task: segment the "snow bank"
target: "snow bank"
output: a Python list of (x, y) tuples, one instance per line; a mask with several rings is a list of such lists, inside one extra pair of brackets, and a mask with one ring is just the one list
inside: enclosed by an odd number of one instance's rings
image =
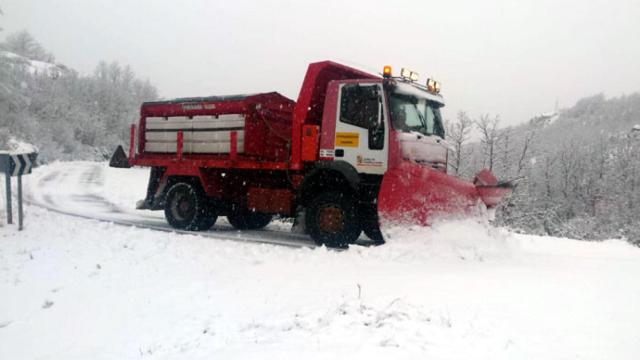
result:
[(408, 256), (418, 257), (424, 260), (431, 258), (454, 258), (476, 260), (482, 261), (488, 258), (502, 258), (517, 255), (519, 247), (519, 241), (506, 229), (496, 228), (488, 224), (485, 219), (479, 218), (457, 220), (439, 220), (430, 227), (413, 226), (409, 227), (395, 227), (385, 231), (385, 237), (387, 241), (387, 248), (391, 251)]

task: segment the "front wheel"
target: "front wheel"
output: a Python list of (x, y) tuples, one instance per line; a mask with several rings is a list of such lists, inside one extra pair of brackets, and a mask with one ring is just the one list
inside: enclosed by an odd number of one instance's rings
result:
[(320, 194), (310, 202), (305, 212), (305, 228), (317, 244), (323, 244), (329, 247), (347, 247), (349, 243), (354, 243), (358, 238), (361, 232), (361, 228), (356, 215), (356, 210), (352, 197), (346, 194), (337, 192), (326, 192)]
[(198, 231), (201, 230), (207, 230), (213, 226), (217, 219), (217, 216), (211, 203), (204, 193), (198, 187), (186, 182), (181, 182), (173, 185), (167, 192), (165, 203), (165, 216), (169, 224), (173, 227), (179, 229)]

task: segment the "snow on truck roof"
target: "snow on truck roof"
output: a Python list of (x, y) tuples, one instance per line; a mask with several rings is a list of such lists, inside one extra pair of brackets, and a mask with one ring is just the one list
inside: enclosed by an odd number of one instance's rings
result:
[(166, 104), (186, 103), (191, 102), (213, 102), (230, 101), (234, 101), (245, 100), (246, 98), (258, 94), (237, 94), (233, 95), (219, 96), (195, 97), (189, 97), (172, 99), (166, 100), (152, 101), (144, 102), (143, 105)]
[(424, 98), (429, 100), (440, 104), (444, 106), (445, 104), (444, 99), (442, 95), (433, 93), (428, 91), (427, 89), (420, 85), (416, 84), (412, 82), (398, 82), (397, 86), (395, 91), (402, 94)]
[(253, 97), (278, 97), (293, 101), (276, 92), (269, 92), (265, 93), (240, 94), (217, 96), (195, 97), (190, 97), (164, 100), (143, 102), (142, 106), (153, 105), (180, 104), (185, 103), (219, 102), (234, 101), (241, 101), (246, 100)]

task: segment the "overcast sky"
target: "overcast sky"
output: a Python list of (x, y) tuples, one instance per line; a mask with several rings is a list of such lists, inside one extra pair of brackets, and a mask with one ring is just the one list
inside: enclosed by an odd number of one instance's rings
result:
[(482, 113), (500, 114), (505, 125), (524, 121), (538, 113), (552, 110), (557, 100), (561, 108), (571, 106), (578, 98), (603, 92), (608, 97), (640, 91), (640, 0), (508, 1), (332, 1), (221, 1), (107, 0), (0, 0), (2, 37), (11, 32), (26, 29), (64, 64), (84, 73), (90, 73), (101, 59), (130, 65), (139, 76), (151, 80), (163, 97), (214, 95), (275, 90), (295, 99), (308, 62), (328, 59), (355, 65), (365, 70), (379, 72), (386, 63), (398, 70), (404, 66), (419, 72), (422, 81), (431, 76), (441, 81), (447, 104), (445, 116), (452, 118), (458, 110), (464, 109), (474, 117)]

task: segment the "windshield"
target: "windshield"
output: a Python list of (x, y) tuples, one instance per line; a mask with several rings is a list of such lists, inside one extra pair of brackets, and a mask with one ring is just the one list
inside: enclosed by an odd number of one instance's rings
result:
[(442, 124), (441, 115), (439, 109), (442, 105), (430, 100), (412, 94), (408, 94), (392, 91), (390, 95), (390, 113), (393, 126), (395, 130), (407, 132), (414, 131), (418, 132), (424, 135), (436, 135), (444, 138), (444, 132)]

